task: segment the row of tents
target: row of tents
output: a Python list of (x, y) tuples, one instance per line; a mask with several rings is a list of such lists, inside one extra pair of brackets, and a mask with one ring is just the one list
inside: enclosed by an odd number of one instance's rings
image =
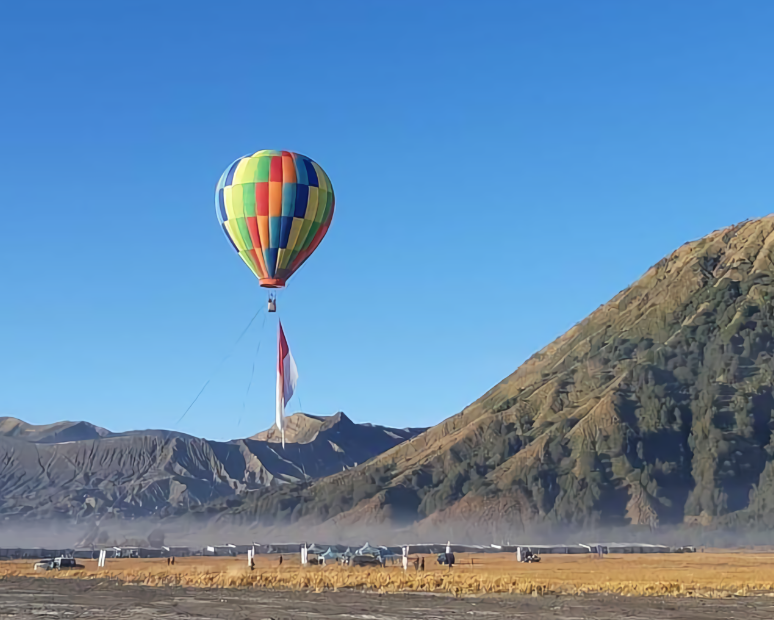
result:
[[(210, 556), (229, 556), (234, 557), (247, 554), (251, 549), (254, 554), (282, 554), (289, 555), (302, 553), (316, 556), (325, 560), (337, 560), (347, 557), (369, 555), (387, 558), (409, 555), (433, 555), (447, 552), (458, 553), (516, 553), (519, 548), (541, 555), (552, 554), (577, 554), (602, 553), (606, 554), (675, 553), (695, 552), (695, 547), (674, 547), (644, 543), (579, 543), (554, 545), (536, 544), (501, 545), (467, 545), (450, 543), (414, 543), (395, 546), (373, 546), (368, 543), (362, 546), (348, 546), (336, 544), (303, 543), (255, 543), (243, 545), (231, 544), (210, 545), (197, 549), (181, 546), (165, 546), (158, 548), (126, 546), (105, 548), (107, 558), (149, 558), (182, 557), (195, 555)], [(85, 559), (98, 559), (101, 548), (63, 549), (31, 548), (0, 548), (0, 559), (35, 559), (53, 557), (69, 557)]]
[(347, 547), (340, 545), (321, 545), (317, 544), (305, 545), (301, 552), (302, 564), (306, 564), (309, 555), (316, 555), (318, 562), (325, 564), (331, 562), (338, 562), (351, 563), (352, 560), (359, 557), (369, 556), (378, 559), (381, 565), (388, 561), (397, 561), (403, 557), (403, 548), (399, 547), (373, 546), (367, 543), (361, 547)]
[(498, 545), (467, 545), (450, 543), (442, 544), (437, 543), (413, 544), (405, 545), (408, 554), (438, 554), (447, 552), (456, 553), (516, 553), (519, 549), (540, 555), (549, 554), (587, 554), (591, 553), (618, 554), (631, 553), (635, 554), (646, 553), (678, 553), (695, 552), (695, 548), (687, 546), (677, 547), (645, 543), (628, 543), (607, 542), (603, 543), (542, 544), (531, 544), (527, 543)]
[(61, 549), (38, 548), (0, 548), (0, 559), (4, 560), (23, 559), (42, 559), (56, 557), (61, 557), (81, 559), (98, 559), (102, 549), (106, 550), (106, 557), (111, 559), (120, 558), (149, 558), (184, 557), (197, 554), (186, 547), (163, 547), (157, 548), (128, 546), (122, 547)]

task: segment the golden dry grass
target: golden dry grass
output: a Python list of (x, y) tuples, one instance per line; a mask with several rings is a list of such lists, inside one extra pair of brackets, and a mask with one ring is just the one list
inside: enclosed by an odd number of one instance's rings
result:
[(94, 560), (79, 561), (87, 567), (82, 571), (34, 573), (31, 561), (0, 562), (0, 577), (32, 575), (49, 578), (111, 579), (127, 583), (157, 586), (284, 588), (316, 591), (346, 589), (360, 589), (383, 592), (444, 592), (458, 596), (497, 593), (513, 593), (529, 595), (603, 593), (637, 596), (688, 596), (719, 597), (764, 594), (774, 595), (774, 553), (716, 553), (662, 555), (613, 555), (600, 559), (588, 555), (568, 556), (544, 556), (538, 565), (517, 564), (512, 554), (472, 555), (458, 554), (458, 563), (452, 571), (437, 565), (433, 556), (425, 556), (426, 572), (417, 574), (412, 567), (406, 573), (398, 566), (367, 568), (300, 566), (297, 557), (287, 556), (279, 568), (277, 556), (256, 556), (255, 571), (248, 570), (246, 558), (180, 558), (173, 567), (161, 559), (110, 560), (104, 569), (98, 569)]

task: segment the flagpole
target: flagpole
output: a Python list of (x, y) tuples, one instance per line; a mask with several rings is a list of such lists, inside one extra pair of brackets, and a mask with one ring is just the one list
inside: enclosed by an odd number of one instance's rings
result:
[(298, 374), (297, 368), (283, 331), (281, 321), (278, 321), (278, 350), (276, 422), (281, 435), (282, 447), (285, 448), (284, 408), (292, 397), (295, 390)]
[(276, 424), (281, 435), (282, 447), (284, 451), (285, 445), (284, 420), (284, 389), (283, 366), (282, 343), (282, 334), (281, 321), (278, 321), (278, 360), (277, 373), (276, 396)]

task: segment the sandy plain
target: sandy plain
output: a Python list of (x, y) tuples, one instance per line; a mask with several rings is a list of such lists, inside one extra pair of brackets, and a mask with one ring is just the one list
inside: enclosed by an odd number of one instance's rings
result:
[(379, 568), (353, 568), (334, 565), (301, 567), (298, 555), (284, 556), (281, 566), (277, 555), (256, 556), (255, 570), (249, 570), (246, 556), (219, 558), (197, 556), (177, 559), (173, 567), (165, 559), (108, 559), (105, 569), (98, 568), (96, 560), (79, 560), (86, 568), (78, 571), (33, 572), (33, 561), (0, 561), (0, 579), (35, 577), (51, 580), (91, 580), (157, 587), (250, 588), (320, 592), (349, 590), (381, 593), (414, 592), (442, 594), (460, 597), (499, 594), (542, 596), (555, 595), (608, 594), (627, 596), (663, 596), (713, 598), (774, 596), (774, 553), (761, 550), (740, 550), (735, 552), (713, 552), (689, 554), (609, 555), (601, 559), (588, 555), (545, 555), (539, 564), (518, 564), (512, 554), (457, 554), (457, 563), (452, 570), (437, 564), (434, 556), (425, 556), (425, 571), (404, 570), (397, 564)]
[(496, 595), (459, 598), (441, 595), (409, 593), (379, 595), (374, 593), (347, 591), (333, 592), (283, 591), (247, 588), (240, 589), (128, 586), (119, 582), (101, 579), (74, 580), (20, 577), (0, 578), (0, 618), (17, 620), (64, 619), (117, 620), (128, 618), (135, 620), (231, 619), (240, 620), (340, 620), (349, 619), (372, 620), (484, 620), (506, 619), (553, 620), (684, 620), (762, 620), (774, 617), (774, 599), (765, 596), (720, 599), (649, 597), (624, 597), (619, 595), (539, 596)]

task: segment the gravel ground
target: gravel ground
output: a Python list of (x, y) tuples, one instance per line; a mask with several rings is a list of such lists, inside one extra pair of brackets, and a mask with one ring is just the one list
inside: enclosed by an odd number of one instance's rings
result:
[(640, 598), (608, 596), (560, 597), (528, 597), (498, 596), (458, 599), (442, 596), (415, 594), (380, 595), (356, 592), (329, 592), (323, 593), (250, 590), (212, 590), (131, 586), (96, 580), (61, 580), (37, 578), (0, 579), (0, 617), (21, 620), (49, 618), (132, 619), (145, 620), (195, 618), (207, 619), (294, 620), (352, 619), (371, 620), (433, 620), (519, 618), (538, 620), (619, 620), (727, 620), (736, 619), (753, 620), (774, 618), (774, 598), (764, 597), (716, 600)]

